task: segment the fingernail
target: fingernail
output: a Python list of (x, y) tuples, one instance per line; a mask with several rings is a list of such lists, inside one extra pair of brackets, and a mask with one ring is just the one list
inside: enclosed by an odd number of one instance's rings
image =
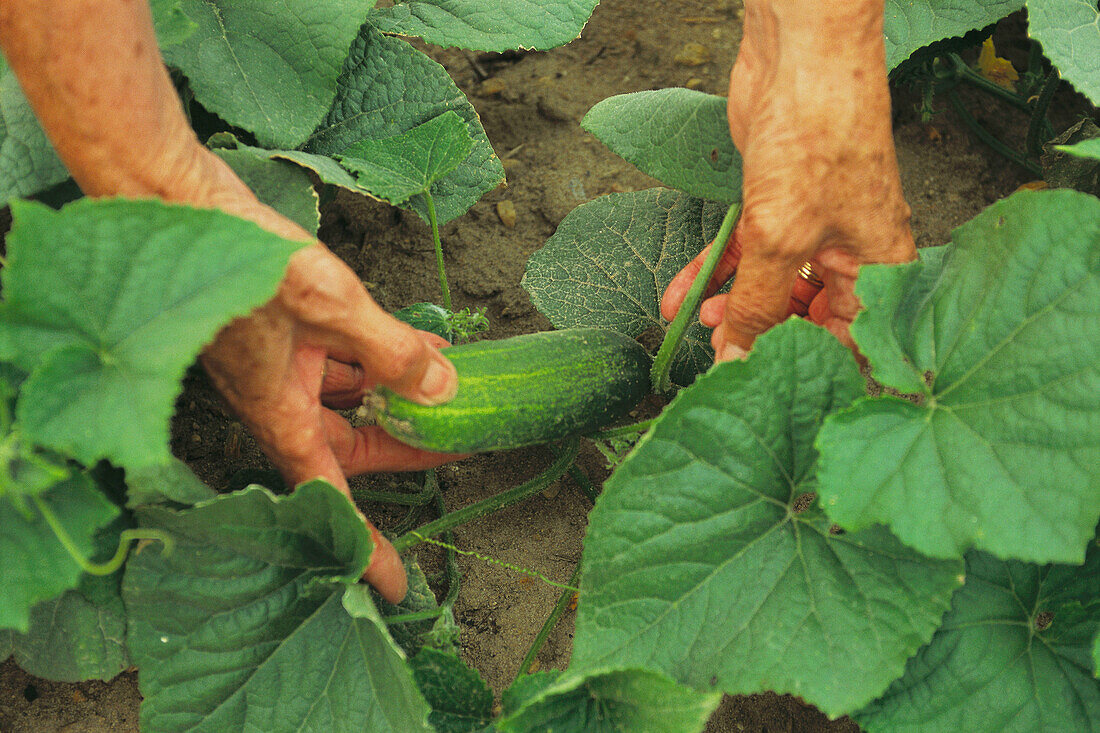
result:
[(716, 356), (716, 361), (724, 361), (743, 360), (747, 358), (748, 352), (744, 349), (733, 344), (726, 343), (719, 351)]
[(444, 356), (436, 352), (433, 356), (418, 386), (421, 395), (431, 404), (441, 404), (450, 400), (455, 396), (457, 389), (457, 377), (452, 363)]

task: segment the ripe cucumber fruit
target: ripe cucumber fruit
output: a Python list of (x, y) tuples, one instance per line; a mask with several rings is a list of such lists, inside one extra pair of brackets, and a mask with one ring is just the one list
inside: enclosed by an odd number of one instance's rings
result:
[(422, 406), (381, 387), (366, 398), (378, 422), (388, 433), (408, 444), (433, 451), (459, 453), (501, 450), (555, 441), (570, 435), (591, 432), (622, 417), (649, 393), (651, 360), (644, 348), (631, 338), (614, 331), (584, 328), (537, 333), (499, 340), (474, 342), (441, 350), (456, 366), (459, 390), (451, 402), (437, 406)]

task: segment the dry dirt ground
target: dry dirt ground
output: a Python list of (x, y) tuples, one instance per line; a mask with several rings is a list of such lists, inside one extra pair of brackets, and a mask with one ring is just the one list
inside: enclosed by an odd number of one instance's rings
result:
[[(688, 86), (723, 95), (740, 35), (740, 0), (603, 0), (579, 40), (552, 52), (477, 57), (455, 50), (426, 49), (447, 68), (472, 101), (507, 171), (508, 185), (489, 193), (464, 217), (443, 229), (447, 268), (458, 307), (485, 307), (492, 324), (490, 339), (547, 329), (550, 324), (534, 310), (519, 283), (528, 256), (542, 245), (572, 208), (603, 193), (648, 188), (656, 183), (612, 154), (578, 125), (593, 104), (613, 94), (673, 86)], [(948, 111), (924, 126), (915, 111), (916, 97), (903, 89), (895, 93), (895, 128), (901, 171), (919, 246), (945, 243), (952, 229), (1029, 179), (1027, 174), (992, 154), (971, 136)], [(438, 297), (430, 235), (420, 220), (380, 204), (341, 196), (325, 210), (321, 237), (361, 275), (376, 299), (389, 310)], [(465, 657), (499, 694), (515, 677), (518, 665), (559, 594), (558, 589), (470, 557), (460, 559), (463, 577), (456, 609)], [(458, 529), (457, 546), (566, 581), (579, 559), (589, 504), (568, 477), (524, 504)], [(0, 733), (39, 732), (136, 731), (139, 699), (134, 673), (107, 683), (57, 684), (30, 678), (9, 662), (0, 667)], [(221, 405), (200, 374), (192, 374), (179, 404), (172, 447), (211, 485), (222, 488), (238, 469), (265, 466), (252, 441)], [(473, 457), (439, 471), (448, 506), (453, 509), (508, 488), (540, 472), (551, 459), (544, 448)], [(797, 731), (858, 730), (849, 720), (831, 722), (789, 697), (767, 695), (726, 699), (707, 731)], [(573, 614), (568, 612), (537, 659), (542, 669), (565, 667), (571, 648)], [(1023, 130), (998, 108), (978, 108), (984, 122), (1019, 142)], [(603, 477), (602, 457), (586, 451), (581, 464), (595, 480)], [(517, 211), (514, 228), (503, 225), (495, 206), (509, 200)], [(383, 476), (356, 479), (356, 487), (386, 487), (401, 477)], [(375, 505), (362, 508), (384, 528), (396, 518)], [(1019, 57), (1021, 40), (1009, 40), (1003, 46)]]

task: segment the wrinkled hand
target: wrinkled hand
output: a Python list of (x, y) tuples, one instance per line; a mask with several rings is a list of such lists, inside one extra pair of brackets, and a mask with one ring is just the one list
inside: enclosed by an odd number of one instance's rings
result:
[[(415, 330), (387, 314), (370, 298), (356, 274), (317, 241), (294, 255), (276, 296), (263, 307), (225, 327), (202, 355), (202, 362), (217, 387), (251, 431), (266, 454), (291, 484), (320, 477), (348, 493), (346, 476), (372, 471), (425, 469), (455, 459), (455, 455), (426, 452), (398, 442), (376, 426), (354, 428), (331, 408), (356, 406), (365, 391), (382, 384), (411, 399), (431, 405), (453, 398), (457, 383), (453, 366), (437, 349), (447, 343), (439, 337)], [(252, 220), (288, 238), (306, 239), (309, 235), (258, 202), (217, 159), (205, 159), (203, 178), (212, 192), (207, 203)], [(364, 577), (390, 601), (398, 601), (405, 595), (406, 581), (401, 561), (390, 543), (368, 522), (376, 548)]]
[[(882, 2), (823, 3), (818, 13), (801, 13), (797, 3), (747, 2), (744, 35), (731, 77), (728, 114), (732, 138), (743, 157), (743, 215), (707, 289), (699, 320), (714, 330), (712, 338), (717, 360), (742, 359), (758, 335), (796, 311), (808, 315), (854, 349), (848, 329), (860, 306), (853, 289), (860, 264), (905, 262), (916, 256), (909, 225), (910, 210), (903, 197), (894, 150), (882, 35)], [(706, 250), (676, 276), (666, 290), (662, 304), (663, 317), (672, 320), (707, 255)], [(795, 273), (808, 260), (825, 285), (819, 293)], [(729, 295), (713, 295), (737, 270)]]

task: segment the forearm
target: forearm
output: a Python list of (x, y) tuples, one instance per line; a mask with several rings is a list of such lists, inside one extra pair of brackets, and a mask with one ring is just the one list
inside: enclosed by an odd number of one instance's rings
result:
[(218, 208), (251, 220), (283, 236), (306, 239), (309, 235), (261, 203), (224, 163), (200, 144), (190, 127), (157, 46), (149, 5), (145, 0), (1, 0), (0, 5), (0, 47), (19, 80), (27, 98), (64, 164), (85, 193), (92, 196), (150, 197), (207, 208)]
[(0, 44), (39, 120), (71, 174), (88, 195), (155, 196), (168, 199), (178, 198), (179, 184), (191, 168), (199, 146), (187, 122), (159, 54), (148, 4), (142, 0), (4, 0), (0, 5)]

